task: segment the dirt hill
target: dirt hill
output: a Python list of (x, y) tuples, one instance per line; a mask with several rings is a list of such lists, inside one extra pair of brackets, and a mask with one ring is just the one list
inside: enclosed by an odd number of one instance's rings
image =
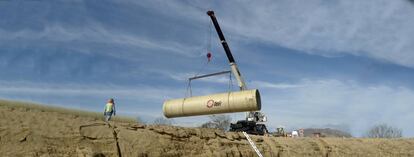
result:
[[(254, 157), (254, 153), (244, 136), (240, 133), (228, 132), (212, 129), (190, 128), (167, 126), (142, 125), (138, 123), (120, 119), (108, 124), (104, 122), (98, 117), (61, 110), (50, 110), (46, 107), (33, 107), (29, 105), (16, 105), (8, 101), (0, 101), (0, 155), (8, 157), (25, 156), (44, 157), (70, 157), (74, 156), (83, 157), (123, 157), (172, 156), (217, 156)], [(283, 138), (251, 136), (265, 157), (320, 156), (362, 156), (366, 157), (373, 156), (414, 156), (414, 139), (396, 139), (392, 140), (382, 139), (336, 138)]]

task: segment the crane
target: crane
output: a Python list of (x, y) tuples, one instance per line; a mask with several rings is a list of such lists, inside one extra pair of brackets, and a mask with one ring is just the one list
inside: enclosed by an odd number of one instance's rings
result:
[[(267, 117), (262, 112), (256, 111), (248, 111), (250, 112), (246, 112), (246, 115), (245, 120), (238, 120), (235, 124), (231, 123), (230, 127), (230, 131), (235, 131), (246, 132), (250, 134), (253, 134), (262, 135), (268, 132), (268, 131), (265, 124), (263, 123), (267, 121)], [(222, 31), (219, 25), (216, 17), (214, 13), (214, 11), (210, 10), (206, 12), (208, 16), (210, 16), (212, 22), (215, 28), (226, 55), (228, 59), (232, 74), (234, 75), (237, 81), (240, 91), (248, 90), (247, 89), (247, 87), (234, 58)]]

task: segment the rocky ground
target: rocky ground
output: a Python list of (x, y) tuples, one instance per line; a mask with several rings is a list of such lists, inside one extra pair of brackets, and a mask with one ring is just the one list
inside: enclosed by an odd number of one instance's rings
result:
[[(116, 122), (106, 123), (96, 118), (86, 117), (70, 114), (31, 108), (5, 105), (0, 103), (0, 156), (13, 157), (26, 156), (43, 157), (75, 156), (82, 157), (144, 157), (161, 156), (165, 157), (192, 156), (220, 156), (251, 157), (256, 156), (242, 133), (226, 132), (213, 129), (187, 128), (168, 126), (142, 125), (137, 123)], [(251, 136), (265, 157), (320, 156), (326, 157), (335, 156), (359, 156), (363, 157), (392, 156), (414, 156), (414, 139), (372, 139), (350, 138), (281, 138), (262, 136)]]

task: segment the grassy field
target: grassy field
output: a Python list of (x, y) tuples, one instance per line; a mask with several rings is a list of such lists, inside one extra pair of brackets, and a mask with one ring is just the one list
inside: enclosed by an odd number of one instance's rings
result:
[[(80, 110), (75, 109), (71, 109), (60, 107), (50, 106), (28, 102), (17, 101), (3, 100), (0, 99), (0, 107), (5, 106), (5, 107), (14, 108), (23, 108), (27, 109), (43, 111), (50, 112), (54, 112), (73, 115), (83, 117), (87, 117), (97, 119), (103, 119), (103, 113), (101, 112), (95, 112)], [(127, 122), (138, 123), (137, 118), (122, 116), (114, 116), (111, 121), (122, 122)]]

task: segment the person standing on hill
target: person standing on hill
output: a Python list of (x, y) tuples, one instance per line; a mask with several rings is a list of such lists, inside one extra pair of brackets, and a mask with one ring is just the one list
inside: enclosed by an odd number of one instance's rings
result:
[(107, 102), (105, 106), (104, 114), (106, 123), (107, 122), (111, 119), (112, 115), (116, 116), (114, 115), (116, 115), (115, 106), (114, 99), (112, 98), (110, 98)]

